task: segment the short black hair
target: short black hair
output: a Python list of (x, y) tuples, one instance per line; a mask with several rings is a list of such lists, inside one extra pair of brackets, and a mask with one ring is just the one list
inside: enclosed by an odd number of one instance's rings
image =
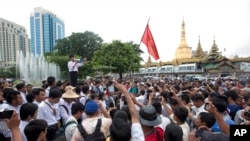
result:
[(114, 118), (120, 118), (126, 120), (124, 121), (128, 121), (128, 116), (126, 112), (122, 110), (117, 110), (114, 115)]
[(71, 58), (75, 56), (72, 54), (68, 56), (70, 57), (68, 58)]
[(222, 113), (226, 111), (228, 103), (227, 102), (227, 98), (224, 96), (218, 96), (212, 99), (212, 101), (213, 105), (217, 108), (218, 112)]
[(112, 123), (110, 127), (110, 137), (112, 141), (130, 141), (131, 135), (131, 128), (128, 122), (121, 118), (114, 118), (112, 121)]
[(75, 102), (77, 103), (73, 103), (71, 109), (71, 114), (73, 115), (79, 112), (79, 111), (82, 112), (83, 112), (85, 107), (84, 106), (81, 102)]
[(152, 106), (155, 108), (158, 114), (161, 114), (162, 110), (162, 106), (160, 102), (153, 102)]
[(35, 88), (32, 90), (32, 94), (35, 96), (39, 96), (39, 95), (41, 91), (44, 92), (45, 92), (45, 90), (41, 88)]
[(47, 82), (49, 86), (50, 86), (55, 83), (56, 80), (54, 76), (50, 76), (47, 78)]
[(182, 141), (183, 137), (183, 131), (181, 127), (177, 124), (173, 123), (171, 123), (167, 125), (165, 129), (164, 135), (164, 139), (167, 141)]
[(56, 87), (51, 89), (50, 88), (49, 95), (49, 99), (50, 97), (53, 98), (58, 98), (62, 96), (62, 93), (60, 89)]
[(10, 92), (6, 95), (6, 99), (7, 103), (11, 104), (12, 100), (16, 100), (18, 95), (20, 95), (20, 92), (13, 90), (11, 91), (10, 89)]
[(26, 120), (29, 116), (33, 117), (31, 116), (35, 116), (34, 115), (38, 109), (38, 106), (36, 104), (32, 103), (25, 103), (21, 106), (20, 111), (20, 119), (22, 120)]
[(237, 100), (239, 96), (237, 92), (233, 90), (228, 90), (230, 91), (226, 91), (224, 94), (227, 98), (231, 97), (232, 100), (236, 101)]
[(216, 120), (214, 116), (213, 115), (213, 114), (205, 112), (203, 112), (199, 113), (199, 114), (201, 122), (205, 122), (207, 127), (210, 128), (215, 124)]
[(26, 95), (26, 99), (28, 103), (32, 103), (34, 100), (35, 96), (31, 93), (30, 93)]
[(16, 85), (16, 89), (19, 90), (25, 87), (25, 84), (24, 83), (20, 83)]
[(174, 108), (173, 113), (174, 111), (174, 115), (180, 120), (180, 122), (184, 123), (186, 120), (188, 116), (188, 111), (186, 107), (182, 107), (178, 106), (179, 107)]
[(203, 95), (199, 94), (193, 94), (195, 95), (191, 96), (191, 100), (194, 101), (200, 101), (204, 102), (204, 98)]
[(31, 120), (26, 126), (24, 130), (25, 135), (28, 141), (33, 141), (37, 140), (41, 132), (45, 132), (47, 129), (48, 125), (46, 121), (42, 119), (33, 119), (35, 120)]

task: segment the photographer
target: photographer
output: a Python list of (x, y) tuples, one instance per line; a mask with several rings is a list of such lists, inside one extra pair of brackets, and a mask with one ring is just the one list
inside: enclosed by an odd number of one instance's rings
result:
[[(209, 113), (208, 112), (206, 116), (199, 115), (196, 121), (195, 122), (196, 126), (199, 127), (198, 130), (194, 130), (189, 134), (188, 139), (190, 141), (208, 141), (212, 140), (225, 141), (229, 141), (229, 136), (230, 128), (227, 122), (225, 121), (224, 121), (223, 117), (219, 111), (218, 111), (216, 106), (212, 103), (214, 102), (207, 102), (206, 106), (206, 109)], [(218, 125), (222, 132), (214, 132), (210, 131), (213, 130), (209, 128), (207, 128), (211, 126), (211, 128), (215, 125)], [(208, 114), (211, 113), (214, 118), (215, 118), (215, 124), (212, 126), (213, 121), (208, 120), (208, 118), (212, 120), (213, 120), (210, 114), (209, 116)], [(208, 126), (203, 126), (206, 124)], [(200, 119), (200, 123), (199, 121)]]

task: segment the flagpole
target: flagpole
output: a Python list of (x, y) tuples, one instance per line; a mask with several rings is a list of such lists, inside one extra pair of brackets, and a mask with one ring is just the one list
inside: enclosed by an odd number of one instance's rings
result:
[[(149, 24), (150, 18), (149, 16), (144, 32), (145, 32), (146, 29), (148, 24)], [(141, 38), (139, 46), (140, 47), (142, 40), (142, 38)]]
[[(149, 23), (150, 19), (150, 17), (149, 17), (145, 28), (144, 31), (144, 33)], [(139, 48), (141, 45), (141, 44), (143, 36), (142, 36), (139, 44)], [(149, 52), (148, 55), (150, 56)]]

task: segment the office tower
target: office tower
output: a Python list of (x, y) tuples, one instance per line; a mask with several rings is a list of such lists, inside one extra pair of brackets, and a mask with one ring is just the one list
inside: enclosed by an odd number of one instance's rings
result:
[(29, 39), (25, 29), (24, 26), (19, 25), (15, 23), (2, 18), (0, 18), (0, 66), (3, 67), (10, 67), (15, 65), (16, 64), (17, 54), (20, 51), (22, 51), (25, 56), (29, 51), (30, 53)]
[(40, 7), (36, 7), (30, 17), (30, 21), (31, 41), (31, 53), (35, 54), (36, 55), (42, 55), (46, 52), (50, 52), (53, 51), (56, 44), (56, 40), (61, 39), (65, 37), (64, 28), (64, 23), (62, 19), (61, 19), (56, 15), (51, 12)]

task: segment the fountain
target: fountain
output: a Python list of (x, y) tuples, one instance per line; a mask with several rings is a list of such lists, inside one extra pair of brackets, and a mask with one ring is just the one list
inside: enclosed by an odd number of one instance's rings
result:
[(60, 70), (59, 66), (56, 65), (51, 63), (46, 62), (44, 56), (40, 55), (40, 56), (29, 53), (24, 56), (23, 52), (18, 52), (17, 57), (17, 67), (19, 70), (21, 79), (25, 80), (26, 83), (33, 83), (31, 84), (39, 83), (39, 85), (41, 84), (42, 80), (46, 80), (48, 76), (54, 76), (58, 81), (60, 77)]

